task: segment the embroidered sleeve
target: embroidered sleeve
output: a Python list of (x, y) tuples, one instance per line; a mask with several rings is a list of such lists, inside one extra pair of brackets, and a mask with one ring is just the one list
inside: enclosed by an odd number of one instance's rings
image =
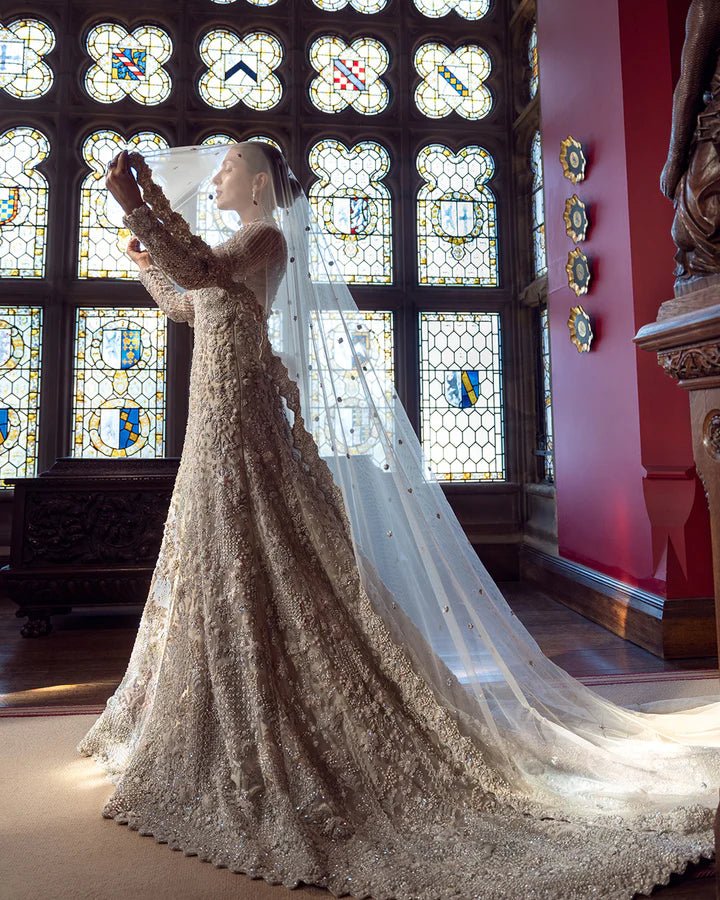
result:
[(149, 207), (142, 205), (124, 217), (124, 222), (141, 241), (153, 257), (154, 263), (179, 285), (187, 289), (216, 286), (227, 287), (233, 282), (266, 265), (275, 255), (283, 240), (281, 232), (271, 224), (260, 220), (250, 223), (238, 231), (231, 239), (213, 249), (197, 239), (191, 248), (176, 236), (155, 214)]
[(159, 308), (164, 311), (169, 318), (176, 322), (187, 322), (190, 327), (194, 327), (194, 305), (192, 296), (190, 292), (183, 293), (177, 290), (170, 281), (157, 266), (153, 265), (148, 268), (140, 271), (139, 277), (142, 284), (150, 294)]

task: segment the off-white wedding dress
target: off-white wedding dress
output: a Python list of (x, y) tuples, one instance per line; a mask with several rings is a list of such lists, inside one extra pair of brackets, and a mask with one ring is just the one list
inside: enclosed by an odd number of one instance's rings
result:
[[(143, 283), (170, 318), (194, 327), (189, 413), (183, 451), (157, 563), (133, 651), (123, 681), (77, 749), (103, 766), (115, 786), (102, 815), (220, 866), (295, 888), (302, 882), (327, 887), (333, 894), (408, 900), (627, 897), (655, 886), (712, 850), (711, 811), (696, 805), (639, 817), (563, 815), (561, 805), (544, 804), (509, 785), (480, 725), (457, 707), (440, 703), (421, 669), (422, 640), (416, 655), (405, 651), (391, 634), (390, 616), (413, 632), (379, 579), (373, 591), (361, 584), (342, 496), (303, 423), (295, 384), (269, 344), (265, 312), (289, 263), (284, 236), (269, 220), (250, 223), (211, 255), (191, 251), (148, 207), (139, 207), (125, 221), (151, 253), (155, 264), (140, 276)], [(448, 669), (446, 686), (464, 693)], [(178, 292), (167, 276), (192, 289)], [(295, 412), (292, 428), (285, 407)]]

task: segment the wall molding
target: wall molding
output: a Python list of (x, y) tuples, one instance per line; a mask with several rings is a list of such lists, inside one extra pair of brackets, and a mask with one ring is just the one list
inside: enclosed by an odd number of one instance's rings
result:
[(636, 644), (662, 658), (689, 658), (712, 657), (716, 655), (714, 597), (669, 599), (643, 589), (629, 585), (581, 564), (523, 545), (520, 552), (520, 577), (536, 584), (551, 597), (623, 638)]

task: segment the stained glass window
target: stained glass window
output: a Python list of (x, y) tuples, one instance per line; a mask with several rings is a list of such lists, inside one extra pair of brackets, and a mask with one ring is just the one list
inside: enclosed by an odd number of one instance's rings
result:
[(312, 0), (316, 6), (324, 11), (332, 12), (342, 10), (349, 4), (351, 8), (361, 13), (368, 14), (374, 14), (384, 9), (387, 4), (387, 0)]
[(545, 225), (543, 175), (542, 149), (540, 132), (536, 131), (532, 140), (530, 161), (533, 178), (532, 187), (532, 222), (535, 277), (539, 277), (547, 272)]
[(34, 477), (36, 473), (41, 359), (41, 341), (42, 309), (38, 307), (16, 307), (2, 306), (0, 310), (0, 487), (14, 487), (5, 483), (6, 478)]
[(217, 132), (207, 136), (207, 137), (202, 140), (201, 144), (205, 146), (219, 146), (232, 144), (240, 139), (238, 139), (226, 133)]
[[(238, 142), (242, 139), (234, 137), (226, 133), (215, 133), (206, 137), (201, 143), (206, 146), (214, 146), (225, 145)], [(269, 144), (282, 152), (282, 148), (274, 139), (264, 135), (254, 135), (241, 140), (251, 142), (255, 141)]]
[(455, 154), (443, 144), (430, 144), (420, 150), (417, 159), (417, 168), (424, 182), (417, 195), (418, 274), (420, 285), (476, 285), (493, 288), (498, 285), (497, 228), (495, 198), (487, 183), (494, 176), (494, 160), (484, 148), (474, 145), (464, 147)]
[(274, 71), (282, 62), (284, 55), (283, 47), (277, 38), (267, 32), (252, 32), (241, 37), (229, 29), (218, 29), (210, 32), (203, 37), (199, 46), (199, 54), (207, 69), (200, 78), (198, 88), (201, 97), (209, 106), (219, 109), (224, 109), (234, 106), (241, 101), (247, 106), (256, 110), (267, 110), (277, 105), (282, 97), (282, 84)]
[(309, 50), (309, 56), (312, 67), (318, 74), (311, 83), (309, 90), (312, 103), (323, 112), (336, 113), (350, 107), (356, 112), (364, 114), (378, 114), (387, 107), (389, 100), (389, 88), (382, 78), (390, 63), (390, 57), (387, 48), (374, 38), (359, 38), (348, 45), (342, 37), (329, 35), (321, 37), (314, 41)]
[(442, 17), (453, 11), (463, 18), (470, 20), (477, 20), (485, 16), (490, 9), (492, 0), (413, 0), (416, 7), (423, 15), (433, 18)]
[(35, 167), (48, 156), (50, 148), (49, 141), (41, 132), (29, 127), (17, 127), (0, 134), (0, 278), (41, 278), (45, 276), (48, 200), (48, 188), (46, 179)]
[(318, 142), (310, 151), (309, 166), (318, 179), (310, 188), (309, 198), (312, 209), (323, 230), (323, 238), (336, 265), (331, 266), (323, 259), (316, 240), (311, 241), (311, 276), (321, 281), (344, 279), (352, 283), (387, 284), (392, 283), (392, 236), (390, 191), (382, 181), (389, 171), (390, 159), (387, 150), (374, 141), (363, 141), (350, 148), (339, 141), (329, 139)]
[(255, 135), (244, 139), (250, 142), (256, 141), (255, 142), (265, 143), (270, 145), (274, 147), (282, 153), (283, 152), (281, 147), (274, 139), (267, 136), (261, 135)]
[(547, 308), (542, 308), (540, 313), (541, 360), (542, 368), (542, 391), (541, 398), (544, 420), (541, 425), (544, 429), (540, 443), (540, 451), (543, 456), (544, 463), (543, 467), (545, 481), (554, 482), (553, 433), (552, 406), (549, 317)]
[(528, 45), (528, 60), (530, 71), (529, 89), (531, 99), (536, 96), (539, 85), (539, 65), (537, 35), (537, 25), (533, 22)]
[(41, 97), (49, 91), (53, 82), (53, 72), (44, 59), (55, 48), (55, 36), (49, 25), (42, 21), (34, 19), (18, 19), (4, 26), (0, 23), (0, 87), (15, 98), (24, 99)]
[(422, 80), (415, 90), (415, 102), (422, 113), (431, 118), (442, 118), (454, 111), (465, 119), (476, 120), (488, 115), (493, 105), (492, 94), (485, 84), (491, 72), (491, 62), (488, 53), (478, 45), (465, 45), (453, 50), (442, 43), (430, 42), (420, 46), (415, 54), (414, 65)]
[(169, 35), (159, 27), (151, 25), (142, 25), (130, 32), (121, 25), (114, 23), (104, 23), (91, 28), (86, 40), (87, 51), (93, 61), (85, 76), (85, 87), (91, 97), (101, 103), (113, 103), (128, 97), (143, 105), (156, 105), (166, 100), (170, 94), (172, 85), (170, 76), (164, 66), (173, 53), (173, 45)]
[(77, 457), (162, 457), (164, 453), (166, 391), (165, 375), (167, 318), (158, 308), (78, 308), (76, 312), (74, 353), (73, 455)]
[(472, 482), (505, 479), (505, 470), (500, 317), (497, 313), (475, 312), (450, 313), (420, 312), (421, 437), (426, 458), (439, 479)]
[(137, 268), (124, 253), (131, 233), (122, 223), (123, 211), (105, 188), (105, 176), (108, 163), (122, 149), (135, 149), (143, 151), (166, 148), (168, 144), (161, 136), (153, 132), (141, 132), (131, 137), (127, 142), (115, 131), (103, 130), (92, 133), (83, 143), (82, 156), (91, 171), (83, 181), (81, 189), (78, 278), (117, 278), (128, 279), (137, 277)]
[[(312, 420), (312, 433), (321, 455), (331, 456), (333, 443), (339, 454), (366, 455), (378, 463), (385, 462), (385, 452), (379, 429), (380, 424), (388, 432), (391, 428), (392, 397), (386, 396), (388, 387), (394, 394), (393, 377), (393, 325), (391, 312), (380, 311), (344, 313), (345, 325), (337, 311), (323, 312), (323, 331), (332, 361), (333, 384), (342, 398), (342, 405), (336, 404), (332, 418), (328, 420), (318, 374), (318, 358), (312, 340), (310, 347), (310, 389)], [(359, 386), (360, 373), (354, 365), (350, 347), (351, 343), (371, 392), (380, 418), (373, 420), (365, 402), (358, 402), (363, 395)], [(389, 378), (372, 379), (372, 370), (379, 373), (387, 372)], [(320, 355), (321, 360), (327, 358), (324, 350)]]

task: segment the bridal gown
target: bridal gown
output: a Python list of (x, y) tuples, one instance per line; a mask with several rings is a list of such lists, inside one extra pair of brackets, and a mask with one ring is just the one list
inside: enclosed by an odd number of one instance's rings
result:
[[(256, 297), (271, 303), (289, 260), (283, 234), (268, 221), (251, 222), (211, 254), (191, 250), (144, 205), (124, 221), (152, 254), (154, 264), (140, 275), (142, 282), (169, 318), (194, 327), (189, 413), (182, 455), (156, 566), (127, 671), (105, 709), (76, 749), (101, 765), (115, 786), (102, 815), (222, 867), (294, 888), (302, 882), (328, 888), (334, 895), (405, 900), (527, 898), (631, 898), (712, 852), (712, 811), (695, 805), (630, 821), (613, 815), (591, 823), (549, 808), (511, 788), (465, 716), (440, 702), (377, 610), (392, 603), (382, 585), (362, 587), (341, 493), (303, 424), (296, 386), (268, 341), (266, 316)], [(292, 428), (284, 405), (296, 412)], [(190, 290), (177, 292), (169, 278)]]

